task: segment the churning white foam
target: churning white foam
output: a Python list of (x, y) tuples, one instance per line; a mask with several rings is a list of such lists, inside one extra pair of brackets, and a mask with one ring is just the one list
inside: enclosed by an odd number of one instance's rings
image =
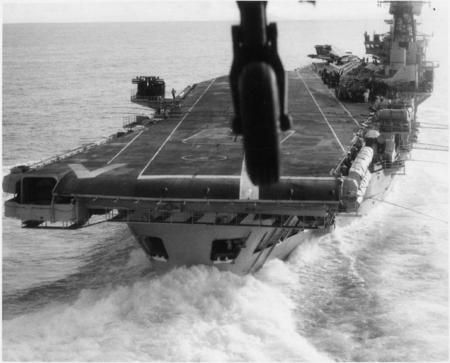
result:
[[(235, 361), (297, 360), (308, 361), (327, 360), (326, 356), (322, 355), (304, 338), (297, 332), (293, 315), (295, 307), (287, 292), (296, 282), (296, 277), (281, 261), (273, 261), (254, 276), (240, 276), (203, 266), (176, 269), (162, 276), (141, 279), (127, 286), (119, 286), (95, 290), (83, 290), (74, 303), (49, 306), (39, 312), (23, 315), (3, 323), (3, 359), (8, 360), (27, 360), (64, 361), (68, 360), (111, 361), (147, 360), (182, 361), (228, 360)], [(134, 255), (131, 264), (139, 263), (140, 256)]]

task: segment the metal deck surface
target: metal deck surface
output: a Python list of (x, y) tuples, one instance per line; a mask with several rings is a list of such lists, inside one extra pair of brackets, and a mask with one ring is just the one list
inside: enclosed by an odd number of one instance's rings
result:
[[(228, 75), (200, 83), (187, 95), (179, 109), (173, 109), (167, 119), (141, 130), (113, 139), (106, 143), (32, 171), (29, 175), (64, 176), (57, 186), (55, 192), (60, 195), (97, 195), (166, 198), (197, 198), (242, 199), (243, 184), (249, 184), (248, 178), (243, 170), (243, 155), (242, 140), (232, 135), (229, 124), (233, 114)], [(258, 189), (258, 199), (290, 199), (297, 180), (314, 178), (318, 189), (321, 180), (330, 179), (330, 172), (344, 156), (359, 122), (366, 119), (368, 114), (367, 104), (341, 104), (309, 67), (300, 70), (288, 72), (288, 99), (289, 111), (293, 119), (293, 130), (280, 134), (281, 148), (281, 182), (273, 186)]]

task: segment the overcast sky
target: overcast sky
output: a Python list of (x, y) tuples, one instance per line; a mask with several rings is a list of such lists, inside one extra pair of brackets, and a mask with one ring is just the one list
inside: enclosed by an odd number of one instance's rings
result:
[[(238, 21), (239, 15), (235, 1), (227, 0), (137, 0), (7, 0), (3, 0), (3, 23), (76, 22), (104, 22), (137, 21), (205, 21), (212, 20)], [(388, 10), (384, 7), (377, 7), (377, 0), (318, 0), (315, 7), (309, 4), (301, 4), (296, 0), (271, 0), (268, 5), (268, 15), (270, 20), (323, 19), (334, 19), (381, 18), (386, 17)], [(433, 1), (433, 7), (438, 11), (447, 13), (447, 0)], [(425, 12), (432, 10), (425, 4)]]

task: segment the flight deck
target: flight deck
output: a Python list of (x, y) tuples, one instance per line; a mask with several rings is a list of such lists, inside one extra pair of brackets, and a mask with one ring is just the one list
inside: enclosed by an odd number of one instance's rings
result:
[(172, 107), (166, 118), (155, 119), (147, 125), (139, 127), (127, 133), (115, 135), (105, 142), (80, 148), (71, 154), (54, 158), (50, 162), (33, 165), (24, 172), (14, 172), (4, 179), (4, 186), (24, 203), (31, 198), (37, 204), (41, 204), (38, 198), (46, 199), (40, 177), (53, 179), (48, 186), (54, 196), (65, 198), (73, 196), (99, 196), (141, 198), (182, 199), (205, 199), (235, 200), (244, 199), (273, 200), (337, 200), (338, 183), (332, 172), (347, 153), (359, 124), (367, 119), (369, 111), (366, 104), (342, 104), (315, 73), (309, 67), (288, 72), (288, 103), (293, 122), (292, 130), (280, 133), (281, 176), (279, 183), (269, 186), (257, 187), (252, 185), (246, 173), (241, 137), (233, 136), (230, 125), (233, 113), (228, 77), (224, 76), (196, 84), (184, 97), (177, 107)]

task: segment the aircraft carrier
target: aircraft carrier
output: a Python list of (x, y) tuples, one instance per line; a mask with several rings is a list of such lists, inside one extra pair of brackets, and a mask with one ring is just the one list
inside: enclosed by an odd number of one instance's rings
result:
[(111, 223), (126, 223), (156, 269), (165, 270), (183, 265), (208, 264), (240, 274), (255, 271), (269, 259), (286, 257), (309, 236), (327, 233), (334, 227), (336, 216), (361, 214), (375, 200), (382, 199), (394, 176), (402, 172), (417, 131), (416, 113), (418, 104), (431, 95), (434, 64), (425, 61), (426, 38), (417, 35), (414, 15), (420, 15), (422, 2), (394, 2), (390, 3), (390, 31), (382, 37), (365, 38), (367, 52), (372, 57), (370, 61), (338, 52), (330, 45), (316, 46), (318, 61), (304, 68), (286, 72), (287, 98), (292, 125), (289, 130), (278, 132), (280, 156), (280, 175), (277, 183), (255, 185), (247, 173), (242, 137), (235, 134), (229, 125), (234, 113), (229, 77), (223, 76), (189, 86), (173, 98), (165, 98), (165, 82), (157, 77), (136, 77), (137, 92), (130, 100), (156, 109), (154, 117), (136, 117), (125, 125), (124, 130), (101, 142), (83, 146), (64, 154), (34, 164), (15, 166), (3, 181), (3, 191), (14, 196), (5, 202), (5, 216), (20, 219), (26, 228), (86, 228), (94, 216), (102, 216)]

